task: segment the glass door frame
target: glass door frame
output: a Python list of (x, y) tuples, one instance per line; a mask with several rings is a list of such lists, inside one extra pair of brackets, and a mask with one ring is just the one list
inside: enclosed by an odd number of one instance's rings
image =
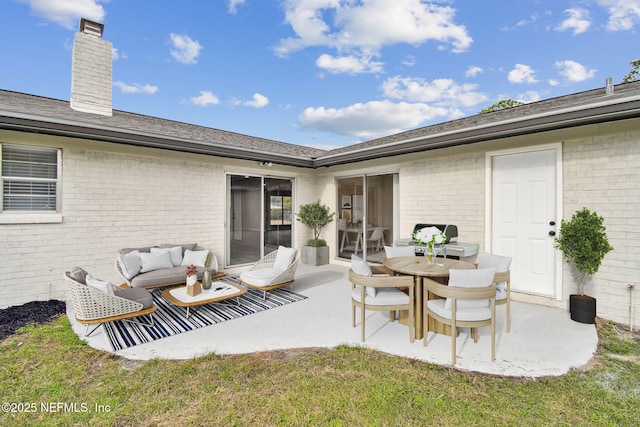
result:
[[(295, 179), (291, 177), (285, 177), (269, 176), (252, 173), (241, 173), (227, 172), (225, 175), (225, 195), (226, 199), (225, 220), (225, 268), (231, 268), (254, 264), (266, 255), (265, 250), (267, 223), (269, 213), (266, 202), (267, 192), (267, 180), (281, 180), (290, 182), (291, 188), (291, 200), (292, 218), (293, 216), (293, 206), (295, 206)], [(259, 231), (259, 249), (257, 259), (252, 259), (256, 256), (245, 262), (232, 263), (232, 237), (235, 230), (231, 230), (234, 224), (232, 208), (234, 204), (232, 199), (236, 196), (232, 191), (231, 181), (233, 177), (248, 178), (260, 178), (260, 200), (258, 212), (260, 212)], [(291, 246), (293, 246), (294, 238), (294, 225), (295, 221), (291, 220)]]

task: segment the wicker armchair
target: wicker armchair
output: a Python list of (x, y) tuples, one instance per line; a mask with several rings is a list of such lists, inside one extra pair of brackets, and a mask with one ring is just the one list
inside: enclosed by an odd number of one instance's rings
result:
[[(263, 290), (263, 299), (266, 299), (266, 292), (280, 287), (289, 286), (293, 289), (294, 277), (300, 258), (300, 252), (295, 249), (285, 248), (281, 247), (265, 256), (252, 266), (250, 270), (242, 273), (239, 278), (240, 282), (252, 288)], [(282, 268), (278, 268), (278, 253), (284, 250), (289, 251), (293, 251), (293, 256), (288, 264)]]
[[(79, 282), (70, 277), (69, 272), (64, 272), (64, 278), (67, 283), (76, 318), (78, 322), (86, 325), (86, 336), (90, 336), (96, 329), (104, 323), (123, 320), (149, 327), (155, 326), (152, 313), (156, 310), (155, 304), (148, 308), (144, 309), (142, 303), (117, 296), (108, 294), (85, 284)], [(148, 322), (135, 320), (136, 317), (149, 315)], [(97, 325), (90, 331), (88, 331), (90, 325)]]

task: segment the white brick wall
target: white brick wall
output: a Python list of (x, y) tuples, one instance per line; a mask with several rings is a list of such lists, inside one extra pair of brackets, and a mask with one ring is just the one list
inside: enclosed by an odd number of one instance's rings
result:
[[(638, 168), (640, 161), (640, 132), (636, 131), (604, 137), (596, 136), (564, 143), (564, 218), (569, 219), (574, 212), (584, 207), (596, 212), (603, 217), (609, 239), (614, 250), (606, 256), (600, 269), (586, 288), (586, 293), (597, 298), (597, 309), (598, 315), (614, 321), (629, 324), (630, 294), (627, 285), (631, 283), (636, 284), (640, 283), (640, 172)], [(570, 268), (564, 263), (563, 277), (565, 299), (570, 294), (576, 292), (576, 282)], [(636, 298), (634, 305), (634, 319), (640, 319), (640, 298)]]
[(80, 111), (111, 116), (112, 112), (112, 44), (96, 36), (80, 33), (75, 33), (72, 60), (71, 100), (70, 104), (73, 109)]

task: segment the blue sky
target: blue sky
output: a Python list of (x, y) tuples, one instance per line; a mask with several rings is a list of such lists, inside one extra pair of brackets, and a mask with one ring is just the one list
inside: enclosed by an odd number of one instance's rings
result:
[(113, 108), (302, 145), (331, 149), (406, 130), (472, 115), (502, 99), (517, 99), (526, 103), (604, 86), (609, 75), (618, 84), (631, 69), (629, 62), (640, 58), (640, 0), (488, 0), (476, 1), (366, 0), (217, 0), (202, 1), (132, 0), (0, 0), (0, 58), (0, 88), (65, 100), (70, 98), (71, 46), (81, 17), (105, 23), (104, 39), (113, 44)]

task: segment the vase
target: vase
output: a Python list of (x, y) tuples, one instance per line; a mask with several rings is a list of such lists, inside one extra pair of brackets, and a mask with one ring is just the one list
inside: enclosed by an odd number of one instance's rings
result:
[(434, 247), (430, 245), (428, 245), (425, 252), (425, 257), (427, 258), (428, 264), (432, 265), (435, 263), (436, 253)]
[(203, 289), (207, 290), (211, 288), (212, 282), (212, 276), (211, 272), (207, 267), (204, 272), (202, 281), (202, 285)]
[(188, 275), (186, 278), (186, 282), (187, 286), (194, 285), (197, 280), (197, 276), (195, 275)]

